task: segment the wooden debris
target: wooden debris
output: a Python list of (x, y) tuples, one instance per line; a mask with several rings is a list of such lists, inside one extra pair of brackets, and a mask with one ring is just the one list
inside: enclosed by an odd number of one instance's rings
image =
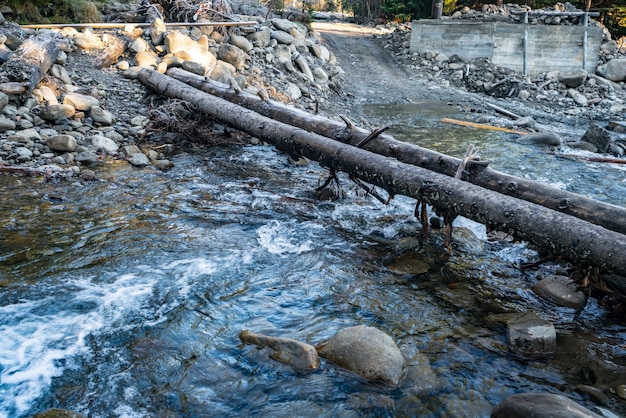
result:
[[(583, 219), (611, 230), (626, 234), (626, 209), (567, 191), (555, 189), (547, 184), (514, 176), (488, 168), (486, 162), (470, 160), (466, 168), (467, 173), (464, 180), (496, 192), (522, 199)], [(311, 114), (275, 101), (264, 101), (253, 95), (245, 93), (238, 94), (225, 85), (177, 68), (170, 68), (166, 74), (191, 86), (247, 108), (268, 117), (344, 143), (356, 145), (369, 135), (370, 131), (357, 127), (346, 116), (340, 116), (342, 121), (334, 120)], [(392, 137), (384, 133), (375, 140), (365, 145), (364, 149), (442, 174), (449, 176), (455, 176), (461, 160), (432, 150), (396, 140)]]
[(521, 135), (525, 135), (529, 132), (522, 131), (501, 127), (485, 124), (478, 123), (447, 118), (442, 118), (441, 121), (445, 123), (449, 123), (464, 126), (482, 129), (492, 130), (497, 131), (509, 133), (513, 133)]
[(139, 75), (139, 80), (150, 89), (173, 98), (183, 99), (194, 105), (198, 111), (217, 119), (234, 128), (272, 144), (282, 151), (290, 155), (304, 156), (336, 171), (343, 171), (356, 178), (387, 190), (390, 195), (401, 194), (427, 202), (437, 211), (465, 217), (484, 224), (491, 228), (515, 233), (516, 237), (526, 240), (551, 253), (562, 256), (575, 264), (595, 266), (626, 276), (626, 239), (624, 235), (538, 205), (490, 191), (478, 186), (408, 164), (362, 149), (268, 118), (253, 111), (199, 90), (153, 70), (143, 69)]

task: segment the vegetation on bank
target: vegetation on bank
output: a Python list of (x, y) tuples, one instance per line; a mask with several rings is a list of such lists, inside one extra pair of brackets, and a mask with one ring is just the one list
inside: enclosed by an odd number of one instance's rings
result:
[[(353, 16), (360, 21), (383, 20), (406, 22), (416, 19), (431, 17), (433, 0), (253, 0), (266, 4), (270, 9), (281, 12), (285, 8), (297, 8), (308, 14), (314, 11), (328, 11), (333, 12), (340, 10)], [(102, 21), (102, 13), (106, 12), (111, 2), (107, 0), (7, 0), (3, 2), (14, 11), (13, 20), (19, 23), (69, 23)], [(570, 3), (582, 10), (598, 11), (602, 14), (599, 19), (609, 30), (616, 39), (626, 35), (626, 0), (571, 0)], [(448, 15), (464, 7), (479, 8), (485, 3), (475, 0), (443, 0), (443, 14)], [(556, 2), (552, 0), (520, 0), (507, 2), (527, 5), (535, 9), (553, 6)], [(202, 0), (183, 0), (184, 3), (201, 5)], [(136, 0), (118, 0), (118, 3), (129, 4)], [(494, 0), (486, 3), (502, 3), (502, 0)]]

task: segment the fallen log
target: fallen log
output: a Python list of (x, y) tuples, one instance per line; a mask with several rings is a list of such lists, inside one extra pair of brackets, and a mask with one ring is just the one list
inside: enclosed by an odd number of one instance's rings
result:
[[(571, 215), (622, 234), (626, 234), (626, 209), (567, 191), (555, 189), (546, 184), (521, 178), (487, 168), (484, 163), (469, 160), (462, 179), (490, 190), (538, 204), (557, 211)], [(275, 101), (263, 100), (259, 97), (245, 93), (238, 93), (224, 84), (188, 72), (177, 68), (170, 68), (166, 74), (191, 86), (245, 107), (270, 118), (355, 146), (370, 136), (371, 132), (342, 122), (311, 114)], [(363, 148), (382, 155), (395, 158), (402, 162), (418, 166), (449, 176), (454, 177), (460, 164), (461, 160), (425, 148), (395, 140), (391, 135), (382, 134), (366, 144)]]
[(184, 83), (150, 69), (143, 69), (137, 78), (147, 87), (161, 94), (189, 102), (202, 112), (234, 128), (272, 144), (282, 151), (294, 156), (303, 156), (316, 161), (332, 170), (343, 171), (354, 177), (384, 189), (391, 195), (401, 194), (426, 202), (439, 211), (463, 216), (499, 230), (514, 233), (516, 237), (526, 240), (549, 252), (583, 266), (591, 265), (626, 276), (626, 236), (579, 219), (535, 204), (487, 190), (481, 187), (346, 144), (276, 121), (228, 101), (200, 91)]
[(36, 87), (58, 57), (60, 50), (55, 42), (53, 34), (45, 34), (32, 36), (25, 40), (1, 68), (0, 77), (0, 83), (21, 83), (22, 87), (17, 94), (29, 95)]

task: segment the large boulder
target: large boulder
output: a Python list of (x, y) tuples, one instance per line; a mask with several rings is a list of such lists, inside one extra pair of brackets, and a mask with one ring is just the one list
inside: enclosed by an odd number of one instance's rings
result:
[(317, 348), (319, 355), (340, 366), (370, 380), (396, 385), (400, 382), (403, 374), (405, 360), (400, 350), (391, 337), (377, 328), (361, 325), (342, 330), (329, 340), (321, 344)]
[(507, 398), (495, 407), (492, 411), (491, 418), (526, 418), (530, 417), (537, 418), (600, 418), (601, 416), (569, 399), (557, 394), (543, 393), (524, 393), (513, 395)]
[(597, 72), (605, 78), (611, 81), (616, 82), (624, 81), (626, 78), (626, 58), (621, 58), (619, 59), (614, 59), (603, 65), (598, 67)]

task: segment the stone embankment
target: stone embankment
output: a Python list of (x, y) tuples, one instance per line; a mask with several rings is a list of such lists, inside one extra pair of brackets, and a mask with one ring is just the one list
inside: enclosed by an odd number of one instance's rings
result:
[[(33, 173), (72, 177), (80, 173), (86, 178), (93, 178), (93, 171), (88, 168), (109, 159), (124, 159), (139, 167), (151, 165), (164, 170), (171, 166), (163, 147), (155, 149), (141, 141), (151, 129), (148, 104), (142, 99), (146, 92), (134, 79), (142, 68), (152, 68), (164, 72), (171, 67), (179, 67), (264, 97), (299, 106), (312, 111), (318, 109), (339, 86), (342, 72), (332, 52), (322, 45), (318, 35), (302, 24), (283, 19), (267, 19), (240, 15), (241, 20), (251, 21), (252, 25), (228, 27), (198, 26), (187, 28), (168, 29), (159, 18), (146, 30), (130, 25), (120, 30), (78, 31), (74, 28), (52, 29), (62, 52), (44, 79), (28, 98), (0, 93), (0, 167), (7, 171)], [(27, 31), (0, 19), (0, 48), (6, 61), (34, 31)], [(112, 67), (99, 69), (93, 64), (120, 42), (124, 45), (123, 53)]]
[[(626, 138), (622, 135), (626, 130), (622, 123), (608, 123), (622, 121), (626, 112), (626, 92), (624, 83), (626, 79), (626, 56), (606, 29), (599, 57), (599, 65), (595, 74), (582, 69), (569, 73), (551, 72), (539, 74), (531, 78), (515, 71), (494, 65), (487, 58), (479, 58), (466, 62), (458, 56), (449, 57), (437, 51), (419, 53), (410, 51), (411, 25), (399, 25), (390, 33), (377, 36), (411, 74), (426, 80), (433, 85), (453, 87), (503, 100), (513, 109), (523, 109), (527, 111), (522, 116), (536, 114), (555, 122), (571, 124), (588, 125), (595, 123), (601, 128), (610, 131), (611, 147), (594, 147), (587, 144), (568, 143), (573, 148), (581, 148), (592, 152), (607, 153), (620, 157), (626, 154)], [(497, 6), (489, 4), (478, 10), (465, 8), (444, 19), (461, 19), (487, 21), (502, 21), (510, 23), (520, 23), (523, 11), (530, 9), (526, 6), (511, 5)], [(548, 15), (532, 15), (529, 24), (556, 24), (567, 25), (580, 24), (581, 16), (557, 16)], [(568, 3), (543, 10), (549, 12), (581, 12)], [(509, 126), (535, 127), (520, 125), (511, 121)], [(595, 21), (589, 19), (590, 24), (599, 25)]]

